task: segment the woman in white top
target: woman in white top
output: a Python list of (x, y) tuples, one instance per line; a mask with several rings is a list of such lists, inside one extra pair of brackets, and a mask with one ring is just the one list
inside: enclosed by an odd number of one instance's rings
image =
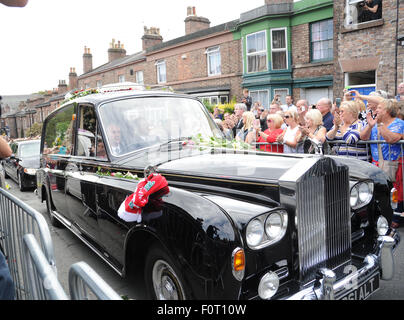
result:
[(284, 130), (283, 134), (279, 136), (277, 140), (279, 143), (283, 143), (284, 147), (284, 153), (302, 153), (304, 152), (302, 143), (299, 143), (302, 137), (302, 133), (299, 127), (298, 122), (298, 113), (293, 109), (289, 109), (284, 114), (284, 121), (288, 127)]
[(254, 115), (252, 111), (247, 111), (242, 114), (243, 124), (244, 124), (242, 128), (238, 133), (236, 137), (237, 142), (238, 141), (242, 141), (249, 144), (252, 144), (256, 142), (256, 133), (254, 129), (254, 121), (256, 120)]

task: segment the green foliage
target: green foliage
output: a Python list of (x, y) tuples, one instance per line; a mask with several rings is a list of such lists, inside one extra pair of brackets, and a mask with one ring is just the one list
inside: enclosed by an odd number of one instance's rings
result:
[(248, 150), (252, 149), (252, 146), (248, 144), (241, 141), (238, 141), (234, 139), (230, 141), (230, 140), (212, 137), (207, 138), (202, 136), (203, 135), (199, 134), (191, 138), (190, 142), (187, 144), (191, 145), (195, 145), (199, 147), (201, 151), (202, 150), (206, 147), (223, 148), (228, 148), (236, 150)]
[(103, 171), (100, 166), (98, 169), (96, 173), (98, 176), (105, 177), (113, 177), (126, 179), (133, 180), (140, 180), (140, 178), (136, 175), (133, 174), (128, 171), (127, 173), (117, 172)]
[(43, 124), (41, 123), (35, 123), (30, 127), (32, 128), (27, 129), (25, 133), (25, 136), (30, 137), (34, 137), (42, 134), (42, 128)]
[(208, 101), (203, 101), (203, 103), (207, 109), (210, 113), (213, 113), (214, 109), (214, 105), (213, 107)]
[(72, 121), (73, 114), (74, 110), (74, 106), (69, 107), (71, 108), (66, 109), (62, 112), (59, 113), (47, 122), (45, 141), (48, 147), (56, 146), (60, 146), (63, 141), (64, 141), (66, 133)]

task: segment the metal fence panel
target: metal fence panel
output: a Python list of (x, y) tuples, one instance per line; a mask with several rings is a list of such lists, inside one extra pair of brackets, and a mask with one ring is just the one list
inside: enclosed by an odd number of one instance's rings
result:
[(83, 262), (79, 262), (71, 266), (69, 272), (69, 288), (72, 301), (73, 300), (89, 300), (90, 292), (93, 293), (98, 299), (103, 300), (123, 300), (90, 266)]
[[(335, 155), (337, 148), (344, 150), (344, 148), (348, 149), (348, 146), (354, 146), (357, 150), (357, 146), (363, 146), (369, 156), (367, 160), (361, 159), (359, 153), (343, 157), (353, 158), (372, 163), (372, 158), (371, 145), (388, 145), (388, 155), (384, 160), (399, 160), (404, 158), (404, 139), (394, 144), (389, 144), (384, 140), (369, 140), (367, 141), (361, 140), (354, 144), (348, 144), (342, 141), (326, 141), (330, 146), (332, 151), (331, 155)], [(271, 149), (275, 152), (278, 152), (282, 144), (278, 143), (254, 143), (257, 151), (265, 151), (260, 149), (260, 147)], [(397, 159), (394, 159), (392, 148), (392, 145), (399, 145), (400, 147), (399, 155)], [(400, 161), (399, 165), (404, 173), (404, 161)], [(403, 185), (404, 185), (404, 174), (401, 181), (397, 181)], [(319, 149), (315, 148), (318, 151), (322, 153), (323, 152), (322, 148)], [(404, 187), (401, 193), (404, 199)], [(314, 144), (317, 148), (319, 146)]]
[(53, 269), (56, 275), (56, 265), (55, 261), (52, 241), (48, 225), (44, 217), (38, 212), (2, 188), (0, 188), (0, 238), (4, 253), (8, 261), (9, 268), (15, 285), (16, 293), (16, 299), (21, 300), (33, 299), (32, 292), (29, 291), (28, 283), (32, 280), (28, 278), (28, 272), (27, 267), (29, 262), (25, 258), (24, 251), (23, 236), (28, 233), (33, 235), (40, 245), (41, 249), (44, 253), (48, 265)]
[(33, 234), (27, 234), (23, 236), (24, 248), (24, 260), (27, 262), (26, 267), (27, 282), (24, 283), (30, 293), (30, 298), (33, 300), (69, 300), (59, 281), (53, 269), (49, 264)]

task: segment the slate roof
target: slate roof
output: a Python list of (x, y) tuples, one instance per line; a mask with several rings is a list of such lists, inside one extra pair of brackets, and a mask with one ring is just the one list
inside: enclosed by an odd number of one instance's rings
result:
[(138, 61), (146, 59), (146, 54), (166, 48), (175, 45), (212, 34), (231, 30), (235, 29), (239, 21), (238, 19), (223, 24), (205, 29), (171, 40), (156, 45), (149, 48), (145, 51), (143, 51), (114, 60), (98, 67), (88, 72), (83, 74), (78, 77), (79, 79), (87, 77), (118, 67)]
[(103, 72), (118, 66), (124, 65), (138, 61), (146, 58), (145, 53), (145, 51), (143, 51), (117, 59), (100, 66), (90, 71), (79, 76), (79, 79), (85, 77), (91, 76), (98, 73)]

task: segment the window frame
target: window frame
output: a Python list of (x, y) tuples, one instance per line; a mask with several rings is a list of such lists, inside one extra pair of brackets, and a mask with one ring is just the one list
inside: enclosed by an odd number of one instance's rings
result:
[[(258, 96), (260, 92), (266, 92), (267, 94), (267, 100), (265, 104), (263, 101), (260, 101), (261, 99), (258, 100), (265, 109), (269, 110), (270, 102), (270, 90), (268, 89), (264, 89), (265, 88), (261, 89), (250, 89), (249, 92), (251, 97), (252, 97), (254, 93), (258, 93)], [(257, 101), (254, 101), (253, 99), (253, 103)]]
[[(66, 157), (72, 157), (75, 152), (76, 143), (77, 117), (76, 118), (77, 107), (75, 103), (71, 103), (61, 108), (57, 109), (55, 112), (45, 119), (44, 125), (44, 133), (45, 133), (41, 143), (41, 152), (43, 155), (44, 147), (45, 142), (46, 144), (47, 136), (47, 130), (50, 122), (60, 114), (68, 109), (72, 107), (73, 108), (73, 112), (72, 117), (75, 117), (74, 119), (72, 118), (73, 124), (72, 128), (71, 147), (70, 154), (48, 153), (45, 155), (54, 155)], [(48, 149), (52, 149), (52, 146), (47, 146)]]
[[(245, 44), (246, 60), (246, 74), (250, 74), (269, 71), (268, 70), (268, 53), (267, 34), (267, 30), (263, 30), (256, 32), (246, 35), (245, 40), (246, 46)], [(265, 50), (259, 51), (257, 51), (253, 53), (248, 53), (249, 46), (248, 45), (248, 38), (256, 35), (260, 33), (264, 33), (264, 37), (265, 41), (264, 40), (265, 46)], [(265, 70), (259, 70), (249, 71), (249, 57), (255, 55), (253, 56), (257, 56), (265, 52), (266, 57), (265, 62), (266, 62), (266, 66)]]
[[(144, 83), (144, 74), (143, 70), (137, 70), (139, 71), (135, 71), (135, 73), (136, 83), (141, 84), (143, 85)], [(139, 73), (140, 74), (142, 75), (141, 79), (142, 77), (142, 81), (140, 83), (138, 78)]]
[[(334, 32), (332, 32), (332, 38), (330, 39), (323, 40), (313, 41), (313, 31), (312, 29), (315, 24), (320, 24), (325, 21), (328, 21), (332, 23), (332, 29), (334, 28), (334, 24), (333, 19), (326, 19), (324, 20), (318, 21), (310, 23), (310, 62), (315, 63), (315, 62), (332, 61), (334, 58), (334, 51), (333, 53), (334, 47), (334, 42), (333, 44), (334, 38)], [(319, 59), (314, 59), (314, 43), (320, 43), (324, 41), (331, 41), (332, 45), (332, 56), (330, 57)]]
[[(155, 63), (156, 67), (157, 77), (157, 82), (158, 84), (163, 83), (167, 83), (167, 70), (166, 61), (164, 60), (159, 60)], [(164, 71), (165, 71), (164, 75), (164, 79), (161, 79), (160, 76), (160, 71), (162, 66), (164, 66)]]
[[(92, 159), (96, 157), (96, 151), (95, 149), (97, 145), (97, 141), (96, 132), (97, 134), (98, 121), (96, 113), (96, 108), (94, 105), (85, 103), (86, 104), (79, 104), (77, 107), (76, 116), (77, 124), (76, 122), (75, 147), (73, 153), (72, 151), (72, 156), (76, 157), (85, 158), (90, 158)], [(81, 134), (79, 133), (79, 129), (83, 129), (82, 127), (83, 119), (83, 115), (82, 110), (87, 107), (88, 108), (92, 108), (94, 113), (96, 122), (95, 125), (95, 130), (94, 128), (95, 133), (93, 133), (94, 137), (94, 150), (95, 152), (93, 156), (89, 155), (88, 156), (84, 155), (77, 155), (79, 143), (78, 139)]]
[[(288, 48), (288, 29), (287, 27), (284, 27), (280, 28), (273, 28), (270, 30), (271, 34), (271, 70), (278, 71), (283, 70), (287, 70), (289, 69)], [(276, 31), (280, 31), (283, 30), (285, 35), (285, 48), (280, 48), (282, 49), (277, 48), (273, 48), (273, 32)], [(278, 69), (274, 69), (273, 61), (274, 63), (273, 54), (275, 52), (285, 52), (286, 66), (286, 68)]]
[(118, 75), (118, 83), (122, 83), (125, 82), (125, 74), (122, 74)]
[[(284, 91), (286, 90), (287, 92), (285, 96), (285, 100), (286, 98), (286, 96), (290, 95), (290, 91), (289, 88), (274, 88), (273, 91), (273, 97), (278, 94), (277, 91)], [(286, 104), (286, 99), (285, 101), (281, 101), (282, 105)]]
[[(208, 76), (217, 76), (222, 74), (221, 65), (222, 67), (221, 60), (221, 53), (220, 46), (215, 46), (207, 48), (205, 52), (207, 60), (207, 70)], [(219, 65), (219, 72), (215, 73), (211, 73), (211, 64), (210, 57), (214, 56), (212, 55), (218, 55)]]

